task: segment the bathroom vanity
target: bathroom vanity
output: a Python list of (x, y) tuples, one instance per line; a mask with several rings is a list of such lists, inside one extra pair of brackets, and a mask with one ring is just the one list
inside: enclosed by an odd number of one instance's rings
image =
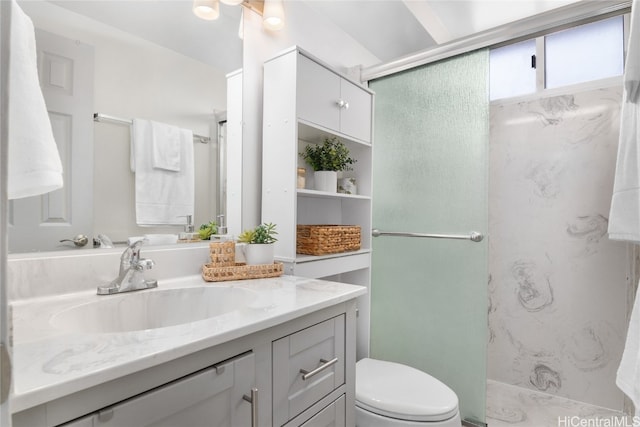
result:
[(341, 283), (287, 276), (277, 278), (206, 284), (199, 275), (159, 280), (159, 288), (119, 295), (97, 296), (94, 290), (17, 300), (12, 303), (13, 331), (14, 390), (11, 399), (14, 426), (137, 426), (299, 426), (354, 425), (354, 391), (356, 298), (366, 292), (365, 288)]

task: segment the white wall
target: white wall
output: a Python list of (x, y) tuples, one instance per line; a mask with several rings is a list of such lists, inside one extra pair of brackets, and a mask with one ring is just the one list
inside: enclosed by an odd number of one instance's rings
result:
[[(215, 136), (216, 127), (214, 113), (226, 110), (226, 80), (223, 72), (165, 48), (160, 47), (48, 3), (38, 2), (36, 8), (32, 2), (24, 2), (20, 4), (32, 18), (38, 28), (92, 45), (95, 49), (95, 94), (94, 111), (127, 119), (136, 117), (155, 120), (190, 129), (200, 135)], [(129, 167), (129, 127), (107, 123), (95, 123), (94, 128), (94, 234), (103, 233), (115, 240), (123, 240), (129, 236), (157, 232), (179, 232), (182, 227), (155, 228), (137, 227), (135, 223), (134, 194), (134, 176)], [(215, 142), (208, 145), (195, 143), (196, 191), (196, 208), (194, 221), (196, 225), (215, 219), (217, 199), (216, 158), (217, 146)]]

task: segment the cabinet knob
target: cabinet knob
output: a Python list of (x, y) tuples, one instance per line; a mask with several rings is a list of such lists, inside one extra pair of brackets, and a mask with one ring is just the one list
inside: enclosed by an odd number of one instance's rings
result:
[(347, 109), (349, 108), (349, 104), (348, 102), (341, 99), (336, 102), (336, 103), (339, 108), (343, 109)]

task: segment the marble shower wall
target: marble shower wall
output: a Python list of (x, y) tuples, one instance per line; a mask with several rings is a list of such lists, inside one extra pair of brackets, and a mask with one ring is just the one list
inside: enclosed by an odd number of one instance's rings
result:
[(494, 380), (617, 410), (623, 410), (624, 394), (615, 386), (615, 374), (622, 354), (627, 324), (627, 303), (631, 262), (626, 244), (609, 241), (606, 234), (616, 157), (621, 97), (621, 88), (608, 88), (517, 103), (491, 105), (489, 209), (489, 321), (488, 378)]

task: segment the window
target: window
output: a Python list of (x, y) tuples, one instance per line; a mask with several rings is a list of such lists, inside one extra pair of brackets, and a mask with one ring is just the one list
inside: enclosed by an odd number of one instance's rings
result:
[(612, 18), (549, 35), (545, 39), (546, 88), (552, 88), (615, 76), (622, 75), (624, 58), (623, 45), (623, 16)]
[(490, 99), (495, 99), (512, 97), (536, 92), (536, 70), (532, 66), (531, 61), (536, 52), (536, 41), (534, 39), (490, 50)]
[[(622, 75), (624, 60), (624, 20), (622, 15), (554, 33), (538, 39), (534, 39), (490, 50), (490, 99), (492, 100), (528, 94), (549, 89)], [(537, 65), (544, 64), (544, 69), (534, 68), (536, 61)]]

